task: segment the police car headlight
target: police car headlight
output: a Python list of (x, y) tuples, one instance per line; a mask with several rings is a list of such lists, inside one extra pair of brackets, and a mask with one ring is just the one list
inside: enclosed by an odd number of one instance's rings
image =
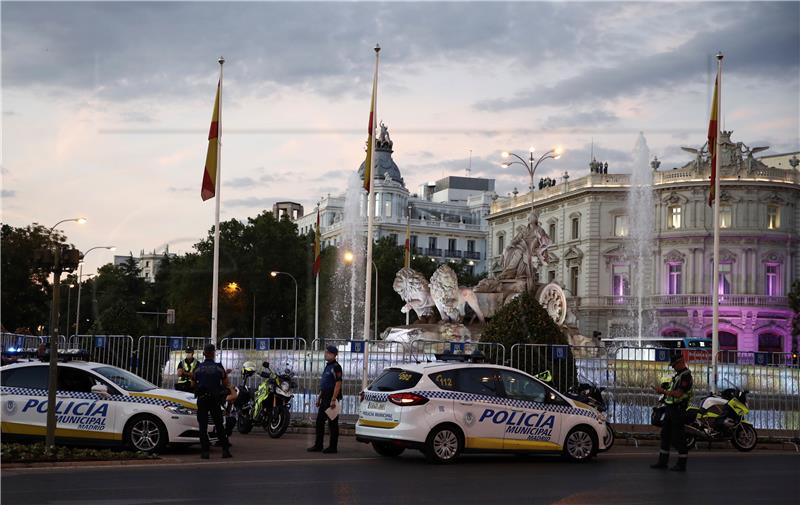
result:
[(182, 415), (192, 416), (196, 416), (198, 410), (182, 406), (177, 406), (173, 405), (171, 406), (165, 406), (164, 409), (172, 413)]
[(287, 381), (283, 381), (280, 386), (283, 391), (288, 392), (290, 389), (290, 385)]

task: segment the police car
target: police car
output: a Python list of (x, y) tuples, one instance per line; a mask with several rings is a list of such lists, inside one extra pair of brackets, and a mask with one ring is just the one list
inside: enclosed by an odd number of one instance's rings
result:
[(372, 444), (377, 453), (386, 456), (399, 456), (406, 448), (419, 449), (433, 462), (446, 463), (454, 461), (464, 452), (541, 452), (560, 453), (571, 460), (585, 461), (613, 445), (613, 432), (606, 422), (605, 415), (587, 405), (568, 398), (537, 379), (515, 369), (498, 365), (445, 362), (404, 365), (387, 369), (362, 394), (356, 432), (357, 440)]
[[(196, 404), (192, 394), (178, 391), (162, 389), (123, 369), (99, 363), (72, 360), (58, 363), (56, 410), (57, 421), (56, 436), (59, 441), (122, 444), (134, 450), (146, 452), (158, 452), (168, 443), (198, 443), (199, 431), (196, 416)], [(27, 438), (45, 436), (46, 428), (49, 362), (27, 361), (0, 367), (0, 391), (2, 398), (2, 438)]]

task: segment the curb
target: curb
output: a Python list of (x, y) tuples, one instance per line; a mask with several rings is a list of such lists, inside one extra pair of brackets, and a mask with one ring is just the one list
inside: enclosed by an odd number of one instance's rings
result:
[(100, 460), (62, 461), (21, 462), (16, 462), (2, 463), (3, 469), (36, 468), (47, 468), (94, 466), (99, 464), (111, 466), (122, 466), (146, 464), (180, 463), (179, 458), (168, 458), (156, 457), (154, 458), (131, 459), (121, 460)]

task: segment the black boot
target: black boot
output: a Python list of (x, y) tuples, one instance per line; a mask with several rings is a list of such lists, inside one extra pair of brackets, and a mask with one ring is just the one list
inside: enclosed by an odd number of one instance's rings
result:
[(668, 466), (669, 453), (661, 451), (659, 454), (658, 462), (654, 464), (650, 465), (650, 468), (657, 469), (666, 469)]
[(684, 455), (679, 455), (678, 459), (675, 465), (670, 468), (671, 471), (682, 472), (686, 472), (687, 462), (688, 458)]
[(233, 456), (232, 455), (228, 446), (224, 446), (222, 450), (222, 458), (230, 458)]

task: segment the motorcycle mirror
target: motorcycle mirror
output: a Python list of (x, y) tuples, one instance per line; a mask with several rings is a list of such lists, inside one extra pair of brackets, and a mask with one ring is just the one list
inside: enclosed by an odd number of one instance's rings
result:
[(263, 360), (262, 365), (265, 368), (269, 368), (270, 366), (269, 362), (268, 361), (264, 361)]

